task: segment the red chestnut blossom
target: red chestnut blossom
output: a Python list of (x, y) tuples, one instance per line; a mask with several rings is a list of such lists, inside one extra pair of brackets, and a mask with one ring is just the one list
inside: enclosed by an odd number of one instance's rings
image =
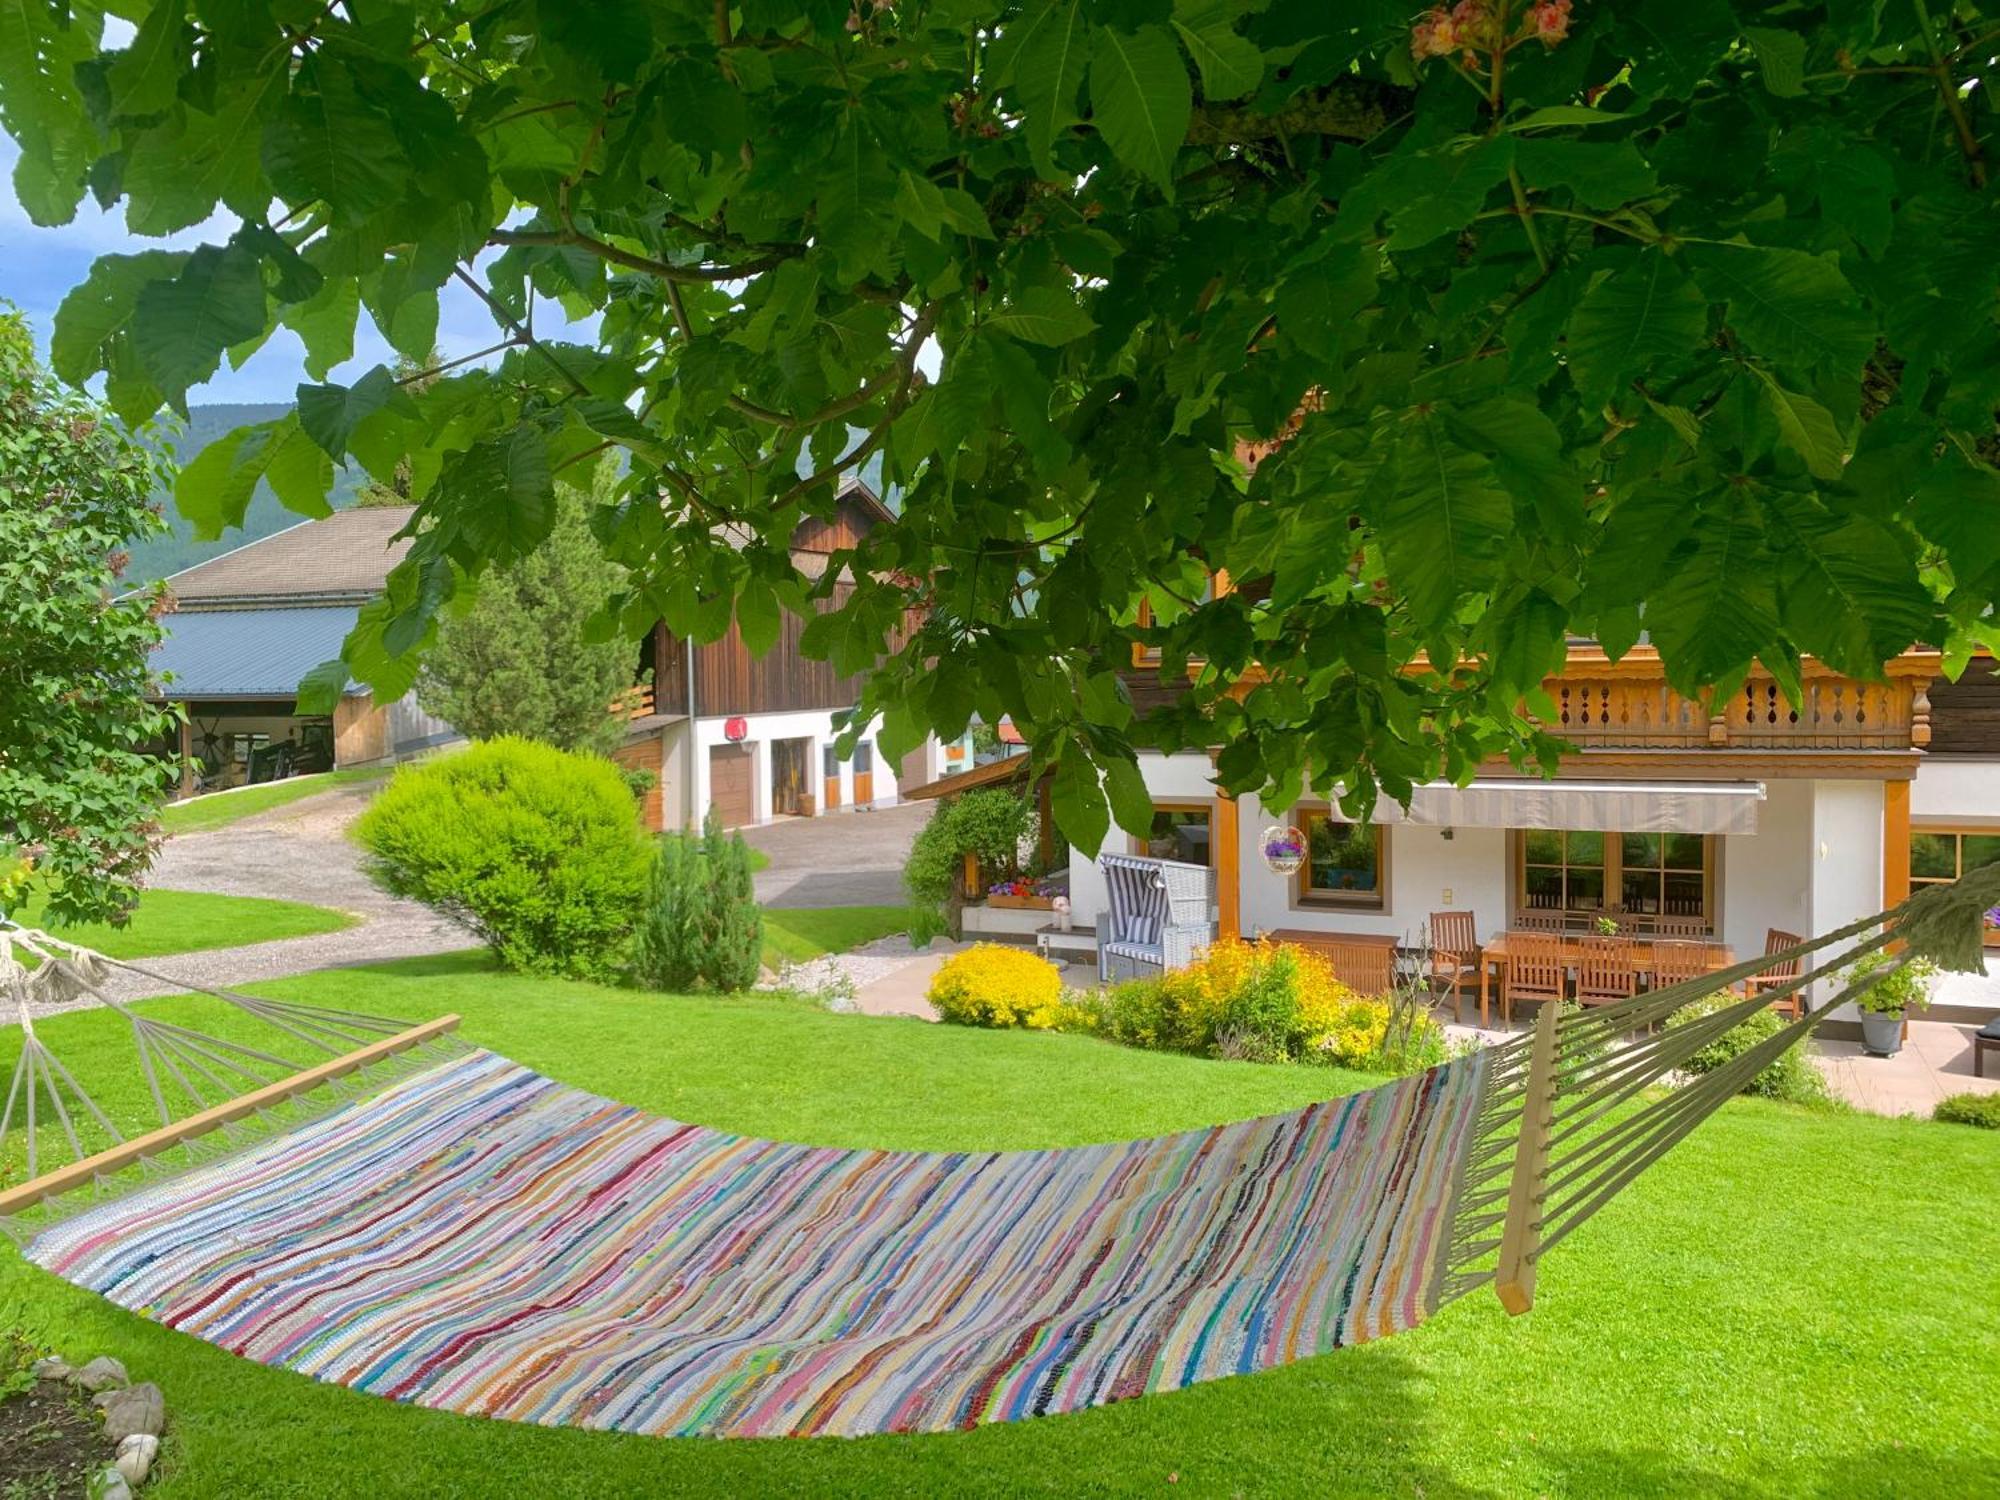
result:
[(1572, 6), (1571, 0), (1544, 0), (1532, 8), (1531, 17), (1534, 33), (1546, 46), (1553, 46), (1567, 36)]
[(1454, 21), (1448, 11), (1441, 6), (1434, 8), (1416, 21), (1413, 27), (1411, 45), (1413, 56), (1420, 61), (1439, 56), (1447, 56), (1458, 49), (1459, 42)]

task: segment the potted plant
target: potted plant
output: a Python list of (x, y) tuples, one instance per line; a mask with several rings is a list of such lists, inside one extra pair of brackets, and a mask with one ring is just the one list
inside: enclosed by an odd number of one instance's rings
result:
[(1871, 1055), (1885, 1057), (1895, 1056), (1901, 1049), (1903, 1023), (1907, 1009), (1926, 1000), (1930, 981), (1936, 974), (1935, 966), (1926, 959), (1915, 958), (1897, 968), (1892, 968), (1892, 956), (1879, 950), (1858, 961), (1848, 972), (1849, 981), (1868, 982), (1871, 975), (1880, 975), (1858, 994), (1855, 1002), (1860, 1012), (1864, 1050)]
[(1616, 919), (1607, 915), (1601, 915), (1594, 919), (1595, 930), (1598, 935), (1608, 937), (1616, 937), (1620, 932), (1620, 925)]

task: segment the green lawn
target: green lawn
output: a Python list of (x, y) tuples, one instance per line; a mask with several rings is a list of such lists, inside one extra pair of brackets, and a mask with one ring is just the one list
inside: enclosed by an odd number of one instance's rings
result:
[[(353, 925), (355, 919), (344, 912), (297, 902), (152, 888), (144, 893), (125, 927), (95, 924), (53, 930), (55, 934), (117, 958), (136, 959), (332, 932)], [(26, 926), (42, 926), (40, 897), (34, 897), (10, 916)]]
[(262, 813), (341, 785), (378, 780), (389, 774), (383, 768), (365, 768), (295, 777), (275, 782), (207, 794), (162, 809), (160, 820), (164, 832), (170, 835), (212, 831), (258, 813)]
[[(158, 1496), (720, 1496), (1426, 1496), (1968, 1496), (2000, 1492), (2000, 1315), (1990, 1285), (2000, 1258), (2000, 1137), (1982, 1131), (1735, 1101), (1563, 1246), (1542, 1268), (1537, 1310), (1510, 1321), (1487, 1292), (1453, 1305), (1417, 1332), (1266, 1373), (1075, 1415), (948, 1436), (738, 1442), (670, 1441), (476, 1421), (399, 1405), (249, 1364), (74, 1290), (3, 1252), (0, 1301), (72, 1358), (110, 1352), (164, 1387), (171, 1421)], [(471, 957), (308, 976), (269, 987), (270, 993), (418, 1018), (458, 1009), (468, 1037), (576, 1084), (681, 1118), (779, 1138), (886, 1147), (1027, 1148), (1160, 1132), (1281, 1109), (1367, 1080), (1338, 1073), (1210, 1062), (1117, 1049), (1088, 1039), (830, 1015), (795, 1002), (669, 998), (499, 976)], [(144, 1094), (116, 1018), (91, 1012), (49, 1019), (41, 1034), (137, 1124)], [(195, 997), (159, 1003), (161, 1013), (207, 1022), (220, 1007)]]
[(828, 953), (846, 952), (866, 942), (907, 930), (908, 912), (904, 907), (866, 905), (822, 908), (764, 908), (764, 963), (774, 968), (785, 962), (801, 962)]

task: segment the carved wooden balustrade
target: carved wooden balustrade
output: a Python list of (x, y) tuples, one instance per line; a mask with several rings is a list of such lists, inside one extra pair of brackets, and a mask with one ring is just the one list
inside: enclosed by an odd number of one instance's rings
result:
[(1585, 749), (1696, 749), (1704, 747), (1767, 750), (1908, 750), (1929, 742), (1929, 704), (1922, 678), (1892, 677), (1882, 682), (1864, 682), (1824, 673), (1806, 675), (1799, 704), (1794, 708), (1773, 678), (1753, 677), (1729, 697), (1706, 703), (1682, 697), (1659, 678), (1567, 676), (1545, 684), (1557, 712), (1546, 728)]

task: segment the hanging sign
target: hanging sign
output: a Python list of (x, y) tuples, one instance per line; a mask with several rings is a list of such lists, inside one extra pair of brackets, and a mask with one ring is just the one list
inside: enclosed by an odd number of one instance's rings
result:
[(725, 738), (732, 742), (741, 742), (747, 738), (748, 730), (747, 718), (740, 716), (733, 716), (725, 719), (724, 730)]

